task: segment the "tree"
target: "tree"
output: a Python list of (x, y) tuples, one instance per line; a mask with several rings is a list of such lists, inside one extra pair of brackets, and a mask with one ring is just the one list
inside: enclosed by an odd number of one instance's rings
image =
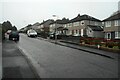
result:
[(7, 22), (3, 22), (2, 27), (3, 32), (6, 32), (8, 30), (12, 30), (12, 25), (8, 20)]
[(3, 22), (2, 27), (2, 39), (4, 40), (5, 39), (5, 35), (4, 35), (7, 30), (12, 30), (12, 23), (11, 25), (10, 21), (5, 21), (7, 22)]

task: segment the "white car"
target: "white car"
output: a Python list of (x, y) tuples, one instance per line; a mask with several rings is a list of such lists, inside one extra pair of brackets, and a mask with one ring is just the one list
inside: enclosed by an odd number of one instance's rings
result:
[(35, 30), (31, 29), (27, 31), (28, 38), (29, 37), (37, 37), (37, 32)]

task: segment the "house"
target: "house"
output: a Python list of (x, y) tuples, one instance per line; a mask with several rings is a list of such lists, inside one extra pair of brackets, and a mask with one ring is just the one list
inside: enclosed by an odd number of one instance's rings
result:
[(41, 22), (40, 24), (40, 28), (39, 26), (40, 31), (48, 34), (50, 30), (50, 24), (54, 22), (55, 21), (50, 19), (45, 21), (43, 20), (42, 24)]
[(37, 30), (39, 28), (40, 24), (41, 23), (38, 22), (34, 23), (31, 27), (32, 29)]
[(108, 39), (120, 39), (120, 12), (119, 11), (115, 14), (114, 14), (107, 18), (103, 20), (104, 24), (104, 28), (105, 38)]
[(69, 19), (64, 18), (61, 20), (59, 19), (50, 24), (50, 33), (55, 33), (56, 32), (58, 34), (66, 34), (66, 32), (67, 28), (65, 28), (65, 24), (69, 22)]
[[(94, 26), (102, 26), (102, 24), (101, 20), (95, 18), (88, 15), (82, 15), (78, 14), (78, 16), (72, 19), (66, 24), (65, 25), (68, 30), (67, 33), (67, 35), (78, 36), (88, 36), (89, 37), (88, 33), (87, 35), (87, 30), (90, 25), (90, 27), (92, 26), (96, 27)], [(103, 34), (102, 33), (101, 31), (101, 34), (99, 30), (99, 35)], [(94, 37), (96, 36), (91, 36)]]
[(98, 26), (88, 25), (87, 32), (88, 37), (103, 38), (104, 34), (103, 32), (103, 28), (100, 26)]

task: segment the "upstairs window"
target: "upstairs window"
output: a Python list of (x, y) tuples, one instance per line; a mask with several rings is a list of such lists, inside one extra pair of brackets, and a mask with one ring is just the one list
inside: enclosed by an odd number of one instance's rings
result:
[(79, 22), (74, 22), (73, 25), (75, 26), (79, 26)]
[(69, 23), (68, 22), (67, 27), (71, 27), (72, 25), (71, 24), (73, 23)]
[(106, 23), (105, 21), (105, 27), (111, 27), (111, 21), (107, 21)]
[(86, 23), (83, 21), (81, 21), (81, 25), (84, 25)]
[(117, 20), (114, 21), (114, 26), (119, 26), (119, 21)]
[(41, 25), (41, 28), (43, 28), (43, 25)]
[(65, 27), (67, 27), (67, 24), (62, 25)]
[(98, 25), (98, 22), (95, 22), (95, 25)]
[(51, 28), (53, 25), (50, 25)]

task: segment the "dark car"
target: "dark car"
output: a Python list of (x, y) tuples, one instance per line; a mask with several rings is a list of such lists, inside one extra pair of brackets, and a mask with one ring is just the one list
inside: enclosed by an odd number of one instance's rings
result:
[(11, 33), (9, 35), (9, 40), (12, 40), (19, 41), (19, 32), (17, 31), (11, 31)]
[(57, 34), (55, 35), (55, 33), (50, 33), (52, 34), (49, 34), (50, 39), (55, 39), (55, 37), (56, 35), (57, 39), (61, 39), (61, 38), (66, 35), (63, 34)]

